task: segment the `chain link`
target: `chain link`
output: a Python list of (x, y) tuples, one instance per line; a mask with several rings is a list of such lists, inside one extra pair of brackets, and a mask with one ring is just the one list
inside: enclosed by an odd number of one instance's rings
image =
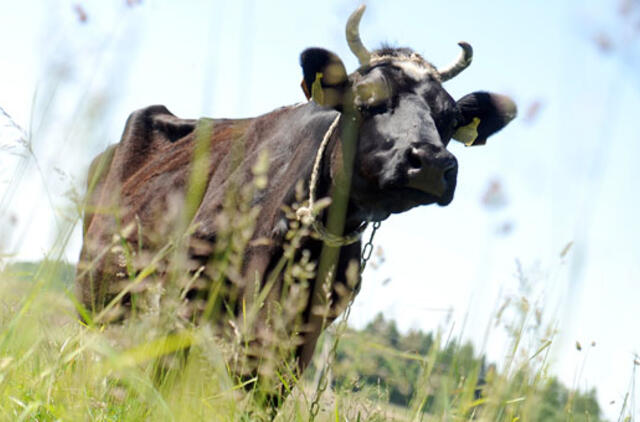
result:
[[(331, 349), (328, 354), (327, 359), (324, 366), (321, 370), (320, 378), (310, 408), (310, 416), (309, 421), (313, 422), (317, 416), (320, 408), (319, 402), (328, 385), (328, 373), (336, 358), (339, 341), (347, 326), (347, 322), (350, 315), (354, 298), (356, 291), (354, 290), (350, 295), (347, 306), (339, 323), (335, 330), (335, 337)], [(363, 247), (361, 254), (360, 274), (362, 274), (372, 254), (374, 248), (373, 243), (374, 237), (382, 222), (373, 222), (371, 234), (368, 241)]]
[(381, 225), (381, 221), (375, 221), (372, 226), (372, 231), (369, 239), (362, 249), (361, 258), (360, 274), (362, 274), (372, 254), (374, 248), (373, 245), (374, 236)]

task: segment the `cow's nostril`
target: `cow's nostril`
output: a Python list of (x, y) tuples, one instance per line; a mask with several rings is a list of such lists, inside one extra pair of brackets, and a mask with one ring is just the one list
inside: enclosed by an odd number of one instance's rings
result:
[(454, 180), (456, 179), (457, 173), (457, 165), (453, 164), (447, 168), (444, 173), (444, 180), (449, 183)]
[(408, 161), (410, 167), (414, 169), (418, 169), (422, 168), (422, 161), (419, 156), (417, 150), (413, 148), (412, 148), (408, 150), (407, 149), (406, 155), (407, 163)]

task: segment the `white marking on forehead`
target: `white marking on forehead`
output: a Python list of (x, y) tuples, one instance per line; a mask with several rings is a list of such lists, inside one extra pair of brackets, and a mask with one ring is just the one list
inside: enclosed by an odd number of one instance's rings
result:
[(440, 81), (440, 76), (437, 70), (429, 63), (416, 53), (414, 53), (409, 56), (404, 55), (398, 56), (384, 55), (380, 56), (374, 55), (370, 61), (371, 65), (383, 62), (387, 62), (402, 69), (405, 74), (416, 81), (421, 81), (425, 79), (430, 75), (434, 77), (436, 80)]
[(432, 69), (424, 66), (413, 61), (393, 61), (392, 63), (396, 66), (402, 69), (405, 74), (410, 77), (416, 81), (421, 81), (427, 78), (429, 74), (433, 73)]

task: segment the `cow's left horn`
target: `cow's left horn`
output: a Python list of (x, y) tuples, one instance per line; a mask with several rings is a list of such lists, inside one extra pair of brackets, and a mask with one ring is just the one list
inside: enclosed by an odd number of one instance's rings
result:
[(361, 5), (352, 13), (347, 22), (346, 29), (346, 36), (349, 47), (354, 54), (358, 59), (361, 65), (365, 65), (369, 63), (371, 56), (371, 54), (363, 44), (360, 38), (359, 29), (360, 20), (365, 10), (365, 5)]
[(448, 66), (438, 70), (440, 77), (442, 82), (449, 80), (456, 76), (469, 66), (471, 63), (473, 55), (473, 50), (470, 44), (462, 41), (457, 44), (463, 49), (460, 54), (456, 61)]

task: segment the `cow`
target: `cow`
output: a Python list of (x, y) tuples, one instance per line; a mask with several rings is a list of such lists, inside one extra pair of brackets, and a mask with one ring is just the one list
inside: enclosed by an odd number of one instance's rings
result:
[[(451, 138), (469, 145), (482, 145), (516, 116), (516, 106), (509, 97), (477, 90), (455, 101), (442, 86), (471, 64), (472, 47), (461, 41), (461, 55), (450, 65), (438, 69), (412, 49), (384, 46), (371, 52), (361, 41), (358, 27), (365, 8), (361, 6), (349, 17), (346, 28), (347, 43), (359, 62), (359, 67), (349, 75), (340, 57), (324, 48), (307, 48), (300, 56), (303, 78), (301, 86), (308, 102), (282, 107), (258, 117), (242, 119), (181, 119), (159, 104), (136, 111), (129, 116), (121, 140), (94, 159), (89, 171), (89, 185), (83, 224), (83, 242), (76, 281), (77, 295), (87, 314), (100, 321), (118, 320), (137, 310), (151, 310), (166, 306), (173, 285), (179, 292), (174, 314), (185, 324), (209, 322), (223, 335), (253, 346), (233, 370), (242, 376), (258, 374), (264, 380), (283, 367), (305, 371), (321, 331), (344, 311), (359, 289), (363, 227), (370, 222), (381, 222), (391, 215), (427, 204), (449, 205), (454, 196), (458, 166), (456, 158), (447, 148)], [(273, 367), (263, 370), (265, 350), (278, 349)], [(281, 398), (281, 387), (274, 386), (275, 395)]]

